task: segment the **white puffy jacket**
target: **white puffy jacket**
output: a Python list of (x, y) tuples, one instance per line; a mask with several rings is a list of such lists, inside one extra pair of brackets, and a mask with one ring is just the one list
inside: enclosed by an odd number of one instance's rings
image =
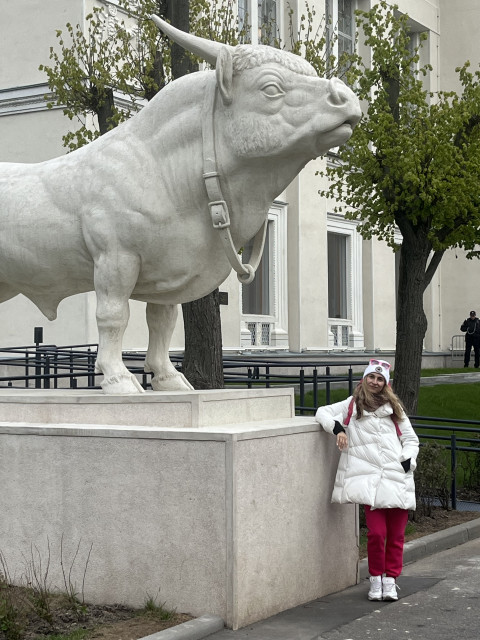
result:
[[(406, 414), (398, 423), (402, 436), (398, 436), (391, 416), (393, 412), (391, 405), (387, 403), (374, 412), (363, 412), (361, 419), (356, 419), (356, 408), (354, 403), (352, 417), (348, 426), (343, 425), (344, 421), (347, 417), (351, 396), (344, 401), (318, 408), (315, 418), (327, 432), (332, 433), (336, 422), (342, 423), (348, 436), (348, 447), (341, 452), (331, 502), (344, 503), (355, 503), (369, 505), (373, 508), (399, 508), (412, 510), (416, 508), (413, 472), (416, 467), (416, 460), (419, 448), (419, 441)], [(400, 462), (411, 459), (410, 471), (405, 472)]]

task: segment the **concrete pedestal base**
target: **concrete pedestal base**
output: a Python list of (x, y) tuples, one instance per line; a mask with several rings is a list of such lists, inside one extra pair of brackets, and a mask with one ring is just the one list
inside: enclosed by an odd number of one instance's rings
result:
[[(173, 417), (167, 425), (165, 415), (174, 415), (172, 394), (145, 394), (140, 401), (130, 396), (107, 398), (101, 394), (48, 391), (48, 401), (42, 403), (38, 392), (0, 393), (0, 547), (12, 575), (20, 576), (35, 544), (45, 564), (49, 542), (51, 586), (64, 587), (60, 561), (60, 541), (63, 535), (63, 563), (69, 569), (79, 542), (81, 546), (71, 574), (80, 592), (89, 547), (93, 545), (85, 578), (85, 598), (90, 601), (143, 605), (148, 595), (156, 596), (169, 607), (196, 615), (210, 613), (220, 616), (234, 629), (356, 583), (357, 567), (356, 508), (352, 505), (331, 505), (330, 498), (338, 456), (333, 438), (322, 432), (311, 417), (294, 417), (292, 390), (276, 390), (191, 392), (182, 401), (192, 408), (190, 426), (179, 428)], [(55, 421), (70, 403), (68, 423)], [(23, 421), (13, 422), (12, 406), (16, 406)], [(91, 423), (95, 406), (103, 424)], [(107, 424), (105, 405), (109, 403), (111, 424)], [(224, 414), (227, 424), (219, 424), (218, 416)], [(183, 422), (188, 411), (179, 407)], [(231, 421), (237, 415), (243, 422)]]

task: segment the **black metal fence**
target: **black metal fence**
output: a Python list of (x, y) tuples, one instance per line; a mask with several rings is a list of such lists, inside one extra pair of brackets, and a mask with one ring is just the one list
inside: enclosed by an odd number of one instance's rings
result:
[(477, 468), (480, 460), (477, 456), (480, 452), (480, 421), (420, 416), (409, 416), (422, 445), (429, 441), (435, 441), (443, 448), (450, 453), (450, 473), (451, 481), (450, 496), (452, 509), (457, 509), (457, 477), (459, 453), (475, 454)]
[[(313, 406), (305, 406), (305, 398), (308, 391), (313, 391), (313, 405), (317, 407), (319, 390), (324, 387), (327, 404), (331, 398), (331, 391), (334, 386), (347, 386), (351, 395), (354, 384), (360, 379), (360, 375), (354, 375), (353, 366), (364, 368), (368, 362), (353, 363), (346, 361), (336, 361), (335, 363), (289, 359), (280, 360), (248, 359), (233, 356), (223, 358), (225, 387), (269, 388), (276, 386), (295, 387), (299, 397), (297, 412), (303, 414), (313, 411)], [(60, 386), (70, 388), (99, 388), (99, 374), (94, 370), (98, 344), (60, 346), (39, 344), (34, 345), (14, 347), (0, 349), (0, 366), (3, 370), (0, 376), (0, 388), (56, 388)], [(124, 352), (123, 357), (124, 362), (129, 371), (138, 376), (144, 389), (151, 387), (151, 374), (143, 371), (145, 352)], [(171, 359), (177, 369), (181, 370), (183, 356), (172, 354)]]
[[(332, 389), (340, 387), (348, 390), (348, 395), (352, 395), (354, 387), (361, 378), (361, 373), (354, 373), (354, 367), (361, 371), (369, 363), (343, 361), (327, 362), (288, 358), (283, 359), (249, 358), (233, 356), (224, 358), (224, 378), (226, 387), (236, 388), (243, 387), (252, 388), (259, 387), (270, 388), (275, 386), (294, 387), (296, 394), (296, 411), (298, 415), (313, 414), (320, 403), (320, 391), (322, 392), (321, 404), (331, 404)], [(0, 349), (0, 366), (4, 375), (0, 375), (0, 388), (100, 388), (98, 376), (103, 376), (94, 370), (98, 344), (90, 344), (62, 346), (40, 344), (39, 341), (34, 345)], [(422, 445), (432, 439), (450, 452), (451, 481), (451, 508), (456, 509), (458, 453), (463, 452), (480, 454), (480, 421), (457, 420), (446, 418), (411, 416), (412, 423), (418, 434)], [(145, 353), (127, 352), (123, 354), (124, 362), (130, 372), (137, 375), (144, 389), (151, 387), (151, 374), (143, 371)], [(183, 356), (173, 354), (171, 359), (177, 369), (181, 370)], [(310, 391), (309, 404), (305, 400)]]

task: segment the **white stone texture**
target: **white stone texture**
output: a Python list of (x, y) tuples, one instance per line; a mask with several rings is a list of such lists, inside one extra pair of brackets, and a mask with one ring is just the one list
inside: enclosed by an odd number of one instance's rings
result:
[[(222, 284), (238, 261), (237, 251), (262, 228), (273, 199), (282, 192), (308, 161), (347, 141), (361, 114), (357, 97), (341, 80), (319, 78), (309, 64), (293, 54), (269, 47), (229, 47), (190, 36), (160, 23), (172, 38), (216, 66), (216, 70), (193, 73), (169, 84), (135, 116), (90, 144), (70, 154), (39, 163), (1, 163), (0, 168), (0, 192), (2, 233), (0, 237), (0, 303), (22, 294), (31, 300), (49, 320), (55, 320), (59, 303), (66, 297), (95, 290), (97, 299), (96, 318), (99, 336), (97, 370), (104, 374), (102, 386), (106, 394), (142, 393), (138, 380), (127, 371), (121, 359), (122, 339), (129, 320), (129, 298), (147, 303), (149, 342), (145, 368), (154, 373), (152, 385), (155, 390), (186, 390), (192, 387), (169, 361), (168, 349), (176, 321), (178, 304), (200, 298)], [(226, 201), (214, 215), (213, 201), (222, 202)], [(202, 180), (202, 175), (217, 175), (221, 177)], [(230, 224), (223, 220), (229, 210)]]
[[(20, 577), (33, 544), (46, 562), (47, 540), (51, 549), (50, 578), (52, 586), (64, 586), (59, 561), (62, 534), (65, 565), (69, 567), (79, 541), (80, 552), (74, 566), (73, 579), (80, 589), (88, 548), (93, 544), (85, 582), (85, 598), (95, 602), (122, 602), (141, 607), (147, 595), (158, 594), (168, 607), (198, 615), (208, 612), (221, 617), (234, 629), (356, 583), (358, 552), (356, 510), (353, 505), (331, 505), (330, 498), (338, 456), (334, 441), (309, 417), (275, 418), (199, 429), (81, 424), (0, 422), (0, 513), (0, 546), (13, 576)], [(154, 413), (160, 413), (157, 402), (144, 403), (133, 403), (135, 407), (149, 406)], [(126, 409), (122, 397), (118, 397), (120, 413)], [(341, 534), (341, 553), (336, 553)]]
[(289, 418), (295, 415), (293, 389), (248, 389), (198, 391), (170, 393), (166, 392), (153, 392), (140, 396), (125, 395), (112, 398), (94, 390), (40, 390), (0, 389), (0, 422), (51, 423), (110, 425), (135, 425), (143, 427), (204, 428), (235, 423), (265, 420)]

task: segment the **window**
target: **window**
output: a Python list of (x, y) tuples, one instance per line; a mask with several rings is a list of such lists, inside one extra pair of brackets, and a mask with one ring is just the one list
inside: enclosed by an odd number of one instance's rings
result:
[(250, 32), (250, 26), (257, 27), (251, 29), (251, 36), (252, 44), (273, 44), (275, 40), (280, 38), (280, 0), (238, 0), (238, 8), (239, 30), (245, 29)]
[(244, 30), (248, 31), (248, 18), (249, 14), (248, 5), (248, 0), (238, 0), (238, 26), (240, 33)]
[(364, 348), (363, 321), (362, 259), (362, 239), (356, 230), (357, 222), (344, 219), (341, 215), (328, 213), (327, 246), (328, 280), (328, 305), (329, 347), (336, 349)]
[(327, 47), (329, 54), (333, 54), (338, 62), (343, 53), (352, 53), (354, 49), (355, 32), (354, 27), (354, 14), (355, 4), (354, 0), (326, 0), (325, 7), (325, 14), (327, 29)]
[(277, 24), (277, 0), (258, 0), (258, 41), (264, 44), (274, 44), (275, 39), (279, 39), (279, 36)]
[[(264, 249), (262, 258), (256, 272), (255, 278), (251, 284), (242, 287), (242, 304), (244, 314), (261, 315), (273, 315), (270, 279), (270, 250), (271, 232), (273, 223), (270, 219), (267, 229)], [(242, 262), (245, 264), (249, 262), (252, 250), (253, 240), (245, 246), (242, 255)]]
[(334, 233), (328, 233), (328, 312), (329, 318), (348, 318), (347, 301), (347, 282), (346, 278), (347, 256), (347, 237)]
[[(288, 348), (287, 315), (287, 297), (286, 232), (286, 204), (276, 201), (272, 205), (269, 211), (267, 231), (263, 255), (254, 280), (248, 285), (241, 285), (242, 319), (241, 343), (244, 348), (263, 347)], [(242, 252), (242, 262), (247, 263), (250, 257), (253, 243), (249, 242)]]

